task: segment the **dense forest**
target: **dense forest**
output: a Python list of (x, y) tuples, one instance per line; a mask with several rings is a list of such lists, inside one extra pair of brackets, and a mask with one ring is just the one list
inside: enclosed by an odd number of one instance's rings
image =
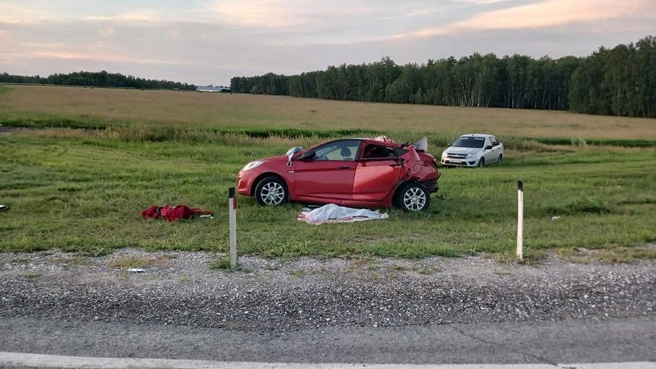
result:
[(371, 64), (330, 66), (327, 70), (310, 72), (289, 76), (270, 73), (260, 76), (231, 78), (232, 92), (294, 96), (340, 100), (478, 107), (495, 107), (527, 109), (568, 110), (581, 113), (656, 118), (656, 37), (648, 36), (633, 44), (622, 44), (610, 49), (602, 47), (586, 58), (569, 56), (556, 59), (545, 57), (537, 59), (517, 54), (500, 58), (493, 54), (482, 55), (477, 53), (467, 57), (432, 60), (420, 65), (414, 64), (398, 65), (388, 57)]
[(184, 83), (162, 80), (153, 80), (133, 77), (115, 73), (109, 73), (105, 71), (97, 72), (85, 72), (84, 71), (65, 74), (54, 74), (47, 77), (33, 76), (24, 76), (10, 75), (6, 73), (0, 74), (0, 83), (21, 83), (44, 84), (63, 85), (84, 86), (107, 87), (129, 88), (142, 89), (168, 89), (195, 90), (196, 86)]

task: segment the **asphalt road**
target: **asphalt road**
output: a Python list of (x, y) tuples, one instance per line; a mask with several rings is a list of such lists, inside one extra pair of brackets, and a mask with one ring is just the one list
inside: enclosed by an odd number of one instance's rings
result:
[(148, 324), (134, 325), (99, 322), (86, 322), (18, 317), (0, 319), (0, 351), (75, 356), (180, 359), (247, 362), (315, 363), (426, 364), (509, 364), (526, 363), (556, 365), (564, 363), (656, 362), (656, 315), (638, 318), (617, 318), (605, 320), (574, 320), (541, 322), (458, 324), (375, 328), (371, 327), (352, 328), (336, 327), (316, 328), (280, 333), (252, 333), (214, 328), (197, 328), (186, 326), (169, 326)]
[(306, 258), (283, 262), (254, 258), (241, 257), (242, 270), (235, 272), (210, 270), (211, 254), (177, 252), (159, 256), (166, 260), (139, 273), (130, 273), (110, 267), (113, 257), (152, 257), (139, 250), (121, 250), (111, 255), (80, 261), (62, 253), (0, 254), (0, 368), (15, 366), (84, 368), (186, 368), (295, 369), (304, 364), (317, 369), (340, 369), (357, 365), (385, 369), (415, 369), (411, 365), (474, 365), (475, 369), (488, 368), (490, 364), (516, 364), (515, 368), (541, 369), (558, 366), (592, 369), (656, 368), (656, 264), (647, 260), (631, 264), (571, 263), (553, 257), (535, 265), (504, 264), (482, 257), (405, 260), (387, 259), (373, 260), (364, 265), (353, 260), (318, 260)]

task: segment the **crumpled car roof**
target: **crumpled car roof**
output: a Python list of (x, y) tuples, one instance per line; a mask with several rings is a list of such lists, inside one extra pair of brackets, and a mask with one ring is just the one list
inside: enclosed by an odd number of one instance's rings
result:
[(376, 137), (372, 139), (376, 141), (395, 143), (395, 141), (388, 137), (383, 135), (379, 136)]

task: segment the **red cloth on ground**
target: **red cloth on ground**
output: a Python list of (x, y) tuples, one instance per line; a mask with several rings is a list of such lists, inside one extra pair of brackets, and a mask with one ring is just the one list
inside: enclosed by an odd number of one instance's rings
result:
[(204, 214), (213, 215), (212, 211), (199, 208), (194, 208), (184, 205), (177, 205), (174, 207), (167, 205), (161, 207), (157, 205), (154, 205), (149, 208), (142, 211), (141, 214), (144, 219), (152, 218), (156, 219), (163, 218), (168, 221), (171, 222), (181, 219), (190, 219), (196, 216)]
[(158, 205), (154, 205), (149, 208), (144, 210), (141, 212), (142, 216), (144, 219), (151, 218), (158, 219), (160, 216), (158, 212)]

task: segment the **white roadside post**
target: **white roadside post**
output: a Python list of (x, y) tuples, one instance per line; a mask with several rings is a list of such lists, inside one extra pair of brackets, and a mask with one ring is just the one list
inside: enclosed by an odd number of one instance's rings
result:
[(518, 180), (518, 217), (517, 240), (517, 256), (520, 261), (524, 260), (523, 259), (523, 182)]
[(233, 186), (229, 190), (229, 218), (230, 240), (230, 265), (233, 270), (236, 267), (237, 263), (236, 235), (236, 207), (235, 188)]

